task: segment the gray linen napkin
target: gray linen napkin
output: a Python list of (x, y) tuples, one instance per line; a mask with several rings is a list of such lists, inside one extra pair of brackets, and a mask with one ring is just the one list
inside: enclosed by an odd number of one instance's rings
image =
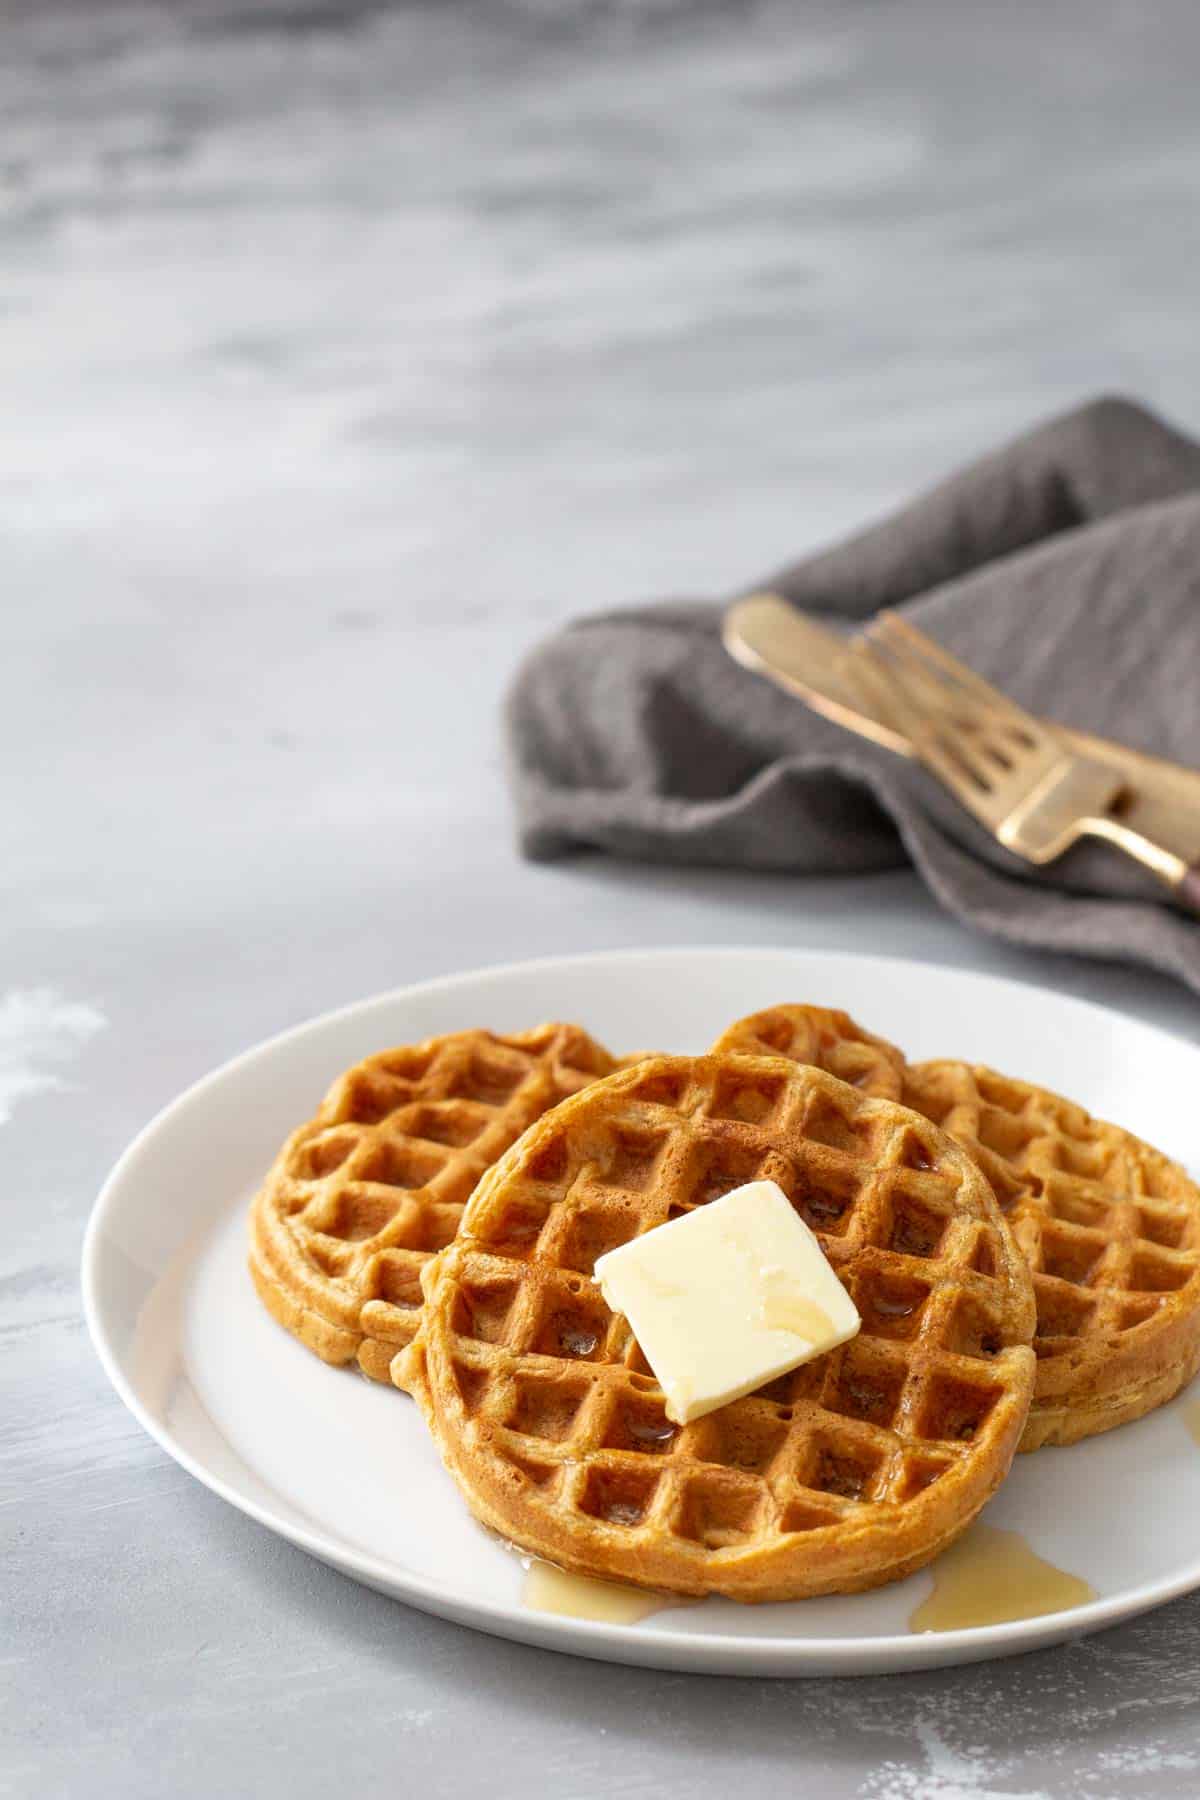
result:
[[(1175, 911), (1148, 877), (1108, 847), (1083, 844), (1046, 870), (1033, 870), (1001, 849), (920, 771), (811, 714), (803, 704), (733, 663), (718, 641), (722, 602), (655, 604), (578, 621), (537, 650), (518, 673), (507, 707), (509, 752), (522, 850), (540, 860), (591, 847), (642, 860), (855, 874), (912, 861), (942, 905), (977, 928), (1026, 945), (1147, 963), (1200, 989), (1200, 923)], [(880, 524), (744, 590), (772, 587), (826, 623), (847, 627), (883, 606), (898, 607), (949, 649), (1036, 713), (1200, 768), (1200, 446), (1131, 401), (1105, 397), (1037, 428), (955, 475)]]

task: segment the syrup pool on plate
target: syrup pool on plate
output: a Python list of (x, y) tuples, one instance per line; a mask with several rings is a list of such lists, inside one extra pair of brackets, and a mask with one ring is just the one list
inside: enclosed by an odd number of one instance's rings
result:
[(910, 1630), (917, 1633), (976, 1628), (1063, 1611), (1088, 1603), (1099, 1596), (1089, 1582), (1040, 1558), (1020, 1533), (976, 1522), (929, 1566), (934, 1590), (910, 1615)]
[(572, 1574), (544, 1561), (529, 1559), (522, 1597), (524, 1605), (532, 1610), (620, 1625), (632, 1624), (655, 1612), (686, 1603), (679, 1598), (617, 1582)]

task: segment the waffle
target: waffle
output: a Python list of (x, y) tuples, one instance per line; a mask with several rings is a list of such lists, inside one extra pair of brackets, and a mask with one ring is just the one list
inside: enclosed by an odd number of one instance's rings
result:
[(900, 1101), (905, 1061), (903, 1054), (894, 1046), (864, 1030), (844, 1011), (799, 1004), (776, 1005), (734, 1022), (712, 1046), (715, 1053), (734, 1051), (760, 1055), (779, 1055), (799, 1063), (821, 1068), (865, 1093), (894, 1101)]
[(483, 1030), (466, 1031), (378, 1053), (339, 1077), (313, 1119), (287, 1139), (251, 1208), (249, 1266), (259, 1295), (273, 1316), (327, 1363), (345, 1364), (356, 1358), (367, 1375), (386, 1383), (392, 1359), (412, 1339), (420, 1317), (422, 1265), (454, 1236), (465, 1204), (481, 1176), (530, 1124), (557, 1103), (617, 1067), (612, 1058), (576, 1025), (547, 1024), (520, 1035), (500, 1037)]
[[(1172, 1397), (1200, 1368), (1200, 1190), (1175, 1163), (1117, 1126), (1093, 1120), (1081, 1107), (1046, 1090), (953, 1060), (907, 1065), (901, 1054), (842, 1014), (783, 1004), (733, 1024), (717, 1043), (720, 1048), (759, 1035), (783, 1055), (836, 1069), (862, 1057), (864, 1044), (876, 1046), (886, 1065), (893, 1057), (902, 1071), (901, 1100), (959, 1141), (987, 1175), (1031, 1269), (1039, 1320), (1034, 1344), (1039, 1364), (1033, 1404), (1020, 1448), (1068, 1444), (1138, 1418)], [(846, 1035), (843, 1049), (828, 1045), (828, 1033)]]
[[(1027, 1270), (980, 1171), (940, 1131), (892, 1102), (868, 1097), (812, 1067), (730, 1053), (649, 1060), (577, 1094), (531, 1128), (478, 1185), (456, 1240), (423, 1269), (423, 1326), (393, 1374), (416, 1395), (449, 1470), (478, 1518), (518, 1546), (571, 1570), (674, 1592), (766, 1601), (871, 1587), (919, 1568), (964, 1528), (1005, 1475), (1024, 1423), (1034, 1378), (1032, 1294)], [(667, 1421), (662, 1394), (623, 1318), (608, 1311), (591, 1271), (602, 1253), (757, 1176), (777, 1180), (815, 1232), (862, 1314), (862, 1333), (848, 1344), (681, 1429)]]
[(1021, 1449), (1073, 1442), (1137, 1419), (1174, 1396), (1200, 1367), (1200, 1189), (1168, 1158), (1117, 1126), (1096, 1120), (1075, 1103), (1033, 1085), (953, 1060), (908, 1066), (904, 1102), (944, 1129), (968, 1151), (990, 1181), (1031, 1269), (1037, 1308), (1038, 1378)]

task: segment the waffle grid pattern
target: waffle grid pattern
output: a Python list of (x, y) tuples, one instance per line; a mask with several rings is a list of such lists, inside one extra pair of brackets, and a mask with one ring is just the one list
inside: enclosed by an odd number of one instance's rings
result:
[[(1092, 1118), (1082, 1107), (1036, 1086), (951, 1059), (908, 1065), (902, 1053), (866, 1032), (846, 1015), (808, 1006), (782, 1004), (733, 1024), (719, 1041), (722, 1046), (755, 1035), (772, 1043), (778, 1054), (805, 1059), (816, 1053), (828, 1067), (843, 1057), (861, 1058), (863, 1043), (877, 1046), (885, 1079), (893, 1067), (902, 1073), (901, 1101), (945, 1130), (976, 1162), (990, 1182), (1031, 1271), (1038, 1317), (1035, 1347), (1040, 1366), (1022, 1449), (1072, 1442), (1139, 1417), (1171, 1398), (1200, 1367), (1200, 1190), (1177, 1165), (1126, 1131)], [(845, 1051), (829, 1050), (829, 1034), (846, 1035)]]
[[(1143, 1340), (1195, 1313), (1196, 1327), (1168, 1356), (1182, 1382), (1200, 1354), (1200, 1191), (1176, 1165), (1122, 1129), (1094, 1119), (1076, 1104), (1028, 1084), (958, 1062), (940, 1061), (911, 1066), (905, 1080), (904, 1100), (962, 1144), (987, 1175), (1032, 1272), (1038, 1318), (1035, 1349), (1043, 1365), (1034, 1410), (1061, 1403), (1061, 1395), (1084, 1380), (1099, 1381), (1095, 1398), (1120, 1389), (1124, 1373), (1118, 1352), (1140, 1329)], [(1057, 1381), (1053, 1361), (1068, 1363)]]
[(864, 1030), (844, 1011), (805, 1005), (788, 1005), (768, 1008), (735, 1022), (713, 1046), (714, 1051), (781, 1056), (795, 1062), (821, 1068), (866, 1094), (897, 1101), (901, 1098), (905, 1059), (896, 1047)]
[[(799, 1594), (884, 1579), (896, 1570), (876, 1559), (863, 1580), (836, 1558), (837, 1541), (918, 1513), (918, 1501), (951, 1473), (945, 1505), (928, 1506), (925, 1532), (900, 1533), (914, 1568), (939, 1547), (947, 1515), (963, 1524), (1003, 1474), (1019, 1433), (1032, 1381), (1032, 1305), (1021, 1261), (978, 1174), (936, 1130), (885, 1102), (865, 1100), (818, 1070), (726, 1054), (699, 1059), (659, 1059), (605, 1084), (541, 1123), (478, 1190), (457, 1243), (429, 1270), (424, 1334), (425, 1403), (443, 1447), (460, 1430), (490, 1463), (492, 1501), (476, 1509), (503, 1532), (566, 1563), (688, 1590), (742, 1591), (733, 1570), (724, 1586), (712, 1555), (768, 1548), (792, 1566), (771, 1591)], [(756, 1177), (776, 1180), (817, 1235), (864, 1317), (861, 1334), (844, 1347), (681, 1429), (666, 1419), (662, 1396), (622, 1318), (607, 1311), (591, 1269), (601, 1252)]]
[(420, 1272), (428, 1258), (452, 1239), (477, 1180), (533, 1120), (555, 1103), (613, 1069), (613, 1060), (579, 1028), (554, 1023), (510, 1038), (473, 1030), (379, 1053), (347, 1072), (334, 1085), (313, 1121), (290, 1138), (256, 1202), (252, 1231), (252, 1269), (269, 1305), (327, 1360), (345, 1361), (355, 1354), (368, 1373), (386, 1382), (392, 1358), (416, 1333), (421, 1303)]

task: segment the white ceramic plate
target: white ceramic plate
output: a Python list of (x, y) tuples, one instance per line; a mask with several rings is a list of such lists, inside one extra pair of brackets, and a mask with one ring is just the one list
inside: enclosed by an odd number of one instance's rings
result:
[(244, 1267), (244, 1210), (283, 1136), (308, 1115), (338, 1071), (378, 1048), (476, 1024), (513, 1031), (553, 1017), (579, 1020), (617, 1052), (647, 1045), (696, 1052), (735, 1016), (782, 999), (841, 1005), (916, 1056), (960, 1054), (1065, 1090), (1102, 1116), (1115, 1117), (1195, 1169), (1200, 1167), (1200, 1050), (1152, 1027), (1045, 990), (955, 970), (853, 954), (716, 950), (605, 954), (508, 966), (433, 982), (362, 1003), (285, 1033), (218, 1070), (167, 1107), (123, 1155), (97, 1202), (84, 1245), (83, 1286), (90, 1333), (116, 1389), (141, 1423), (179, 1463), (245, 1513), (348, 1574), (423, 1609), (514, 1639), (604, 1659), (720, 1674), (843, 1675), (944, 1665), (1023, 1651), (1094, 1630), (1200, 1586), (1200, 1453), (1185, 1424), (1182, 1401), (1137, 1424), (1072, 1449), (1019, 1458), (986, 1519), (1023, 1533), (1041, 1557), (1090, 1581), (1101, 1597), (1069, 1612), (971, 1630), (912, 1635), (907, 1620), (932, 1586), (928, 1571), (871, 1594), (754, 1608), (713, 1600), (615, 1626), (527, 1609), (521, 1562), (468, 1519), (407, 1397), (317, 1361), (264, 1314)]

